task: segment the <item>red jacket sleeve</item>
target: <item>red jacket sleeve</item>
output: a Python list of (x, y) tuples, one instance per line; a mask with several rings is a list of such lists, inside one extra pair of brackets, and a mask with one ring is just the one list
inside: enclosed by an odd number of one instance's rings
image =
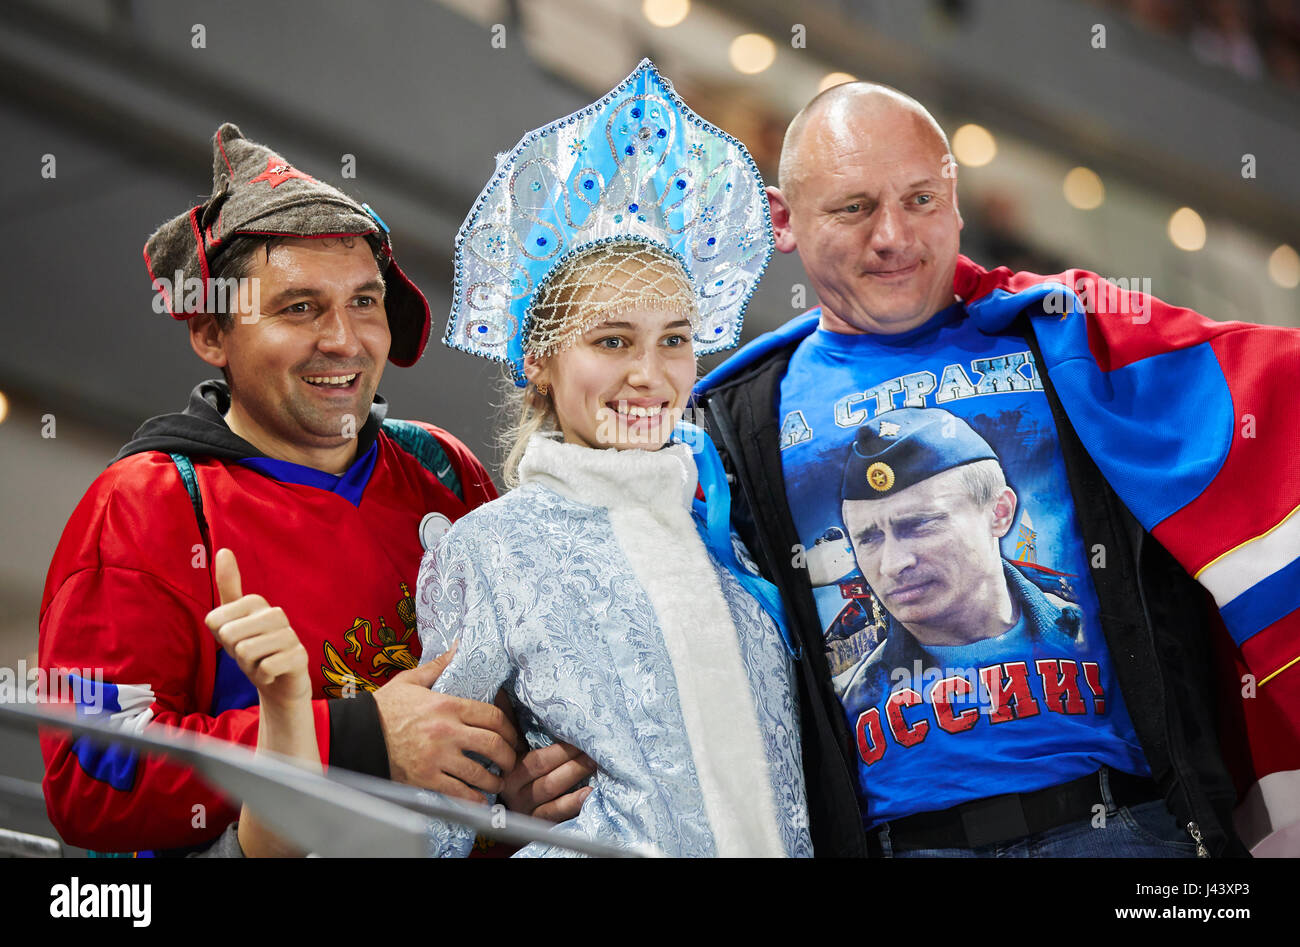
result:
[[(147, 453), (116, 463), (96, 481), (69, 521), (52, 562), (40, 616), (39, 663), (44, 670), (65, 669), (84, 682), (71, 691), (86, 713), (109, 714), (117, 726), (135, 728), (176, 727), (252, 746), (257, 740), (257, 707), (210, 714), (219, 646), (202, 621), (214, 602), (205, 549), (186, 493), (167, 455)], [(188, 769), (120, 750), (99, 750), (73, 738), (43, 731), (40, 742), (46, 766), (44, 788), (50, 821), (67, 843), (105, 852), (176, 848), (202, 843), (218, 835), (238, 814), (237, 808)], [(313, 701), (321, 759), (328, 762), (329, 723), (326, 701)]]

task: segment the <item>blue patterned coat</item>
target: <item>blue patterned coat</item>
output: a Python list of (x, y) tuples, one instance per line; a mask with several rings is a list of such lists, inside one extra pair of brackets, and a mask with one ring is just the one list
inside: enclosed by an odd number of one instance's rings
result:
[[(521, 488), (460, 518), (423, 559), (416, 598), (425, 661), (442, 653), (459, 634), (459, 649), (434, 689), (489, 702), (502, 686), (510, 694), (531, 747), (564, 740), (585, 751), (599, 766), (580, 814), (565, 826), (614, 844), (650, 843), (669, 856), (811, 856), (792, 665), (773, 622), (735, 578), (708, 553), (689, 516), (697, 472), (688, 447), (674, 444), (656, 452), (595, 450), (539, 436), (532, 440), (520, 469)], [(435, 821), (430, 832), (433, 855), (468, 854), (473, 831)], [(521, 855), (563, 855), (561, 850), (532, 844)]]

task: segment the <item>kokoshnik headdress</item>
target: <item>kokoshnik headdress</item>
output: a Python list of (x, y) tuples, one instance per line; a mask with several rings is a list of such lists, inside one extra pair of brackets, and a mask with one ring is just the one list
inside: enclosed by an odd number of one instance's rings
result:
[[(510, 364), (517, 386), (524, 387), (523, 358), (536, 349), (530, 337), (536, 311), (557, 296), (548, 280), (560, 267), (605, 244), (620, 251), (608, 269), (634, 275), (621, 294), (672, 299), (687, 291), (693, 295), (692, 330), (696, 354), (709, 354), (738, 344), (745, 307), (771, 257), (773, 246), (769, 213), (761, 177), (745, 146), (690, 110), (647, 58), (631, 75), (594, 104), (525, 135), (512, 151), (498, 158), (498, 167), (457, 233), (452, 310), (444, 342), (454, 348)], [(691, 286), (636, 258), (646, 246), (658, 248), (681, 264)]]

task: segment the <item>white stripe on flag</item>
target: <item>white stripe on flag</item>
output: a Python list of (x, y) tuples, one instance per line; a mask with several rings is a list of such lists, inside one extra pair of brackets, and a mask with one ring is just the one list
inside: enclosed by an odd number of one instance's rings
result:
[(1221, 608), (1244, 592), (1300, 557), (1300, 507), (1268, 532), (1245, 543), (1222, 556), (1201, 571), (1197, 578), (1210, 591)]

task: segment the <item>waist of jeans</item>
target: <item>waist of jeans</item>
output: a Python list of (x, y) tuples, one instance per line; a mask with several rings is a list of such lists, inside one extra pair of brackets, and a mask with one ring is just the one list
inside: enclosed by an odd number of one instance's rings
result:
[(1104, 771), (1110, 802), (1120, 809), (1163, 797), (1152, 779), (1106, 769), (1054, 786), (1032, 792), (1003, 794), (970, 801), (943, 810), (920, 813), (891, 821), (868, 832), (869, 849), (873, 855), (882, 854), (881, 833), (887, 827), (890, 848), (896, 852), (949, 848), (974, 848), (1011, 841), (1091, 817), (1096, 806), (1108, 804), (1101, 785)]

